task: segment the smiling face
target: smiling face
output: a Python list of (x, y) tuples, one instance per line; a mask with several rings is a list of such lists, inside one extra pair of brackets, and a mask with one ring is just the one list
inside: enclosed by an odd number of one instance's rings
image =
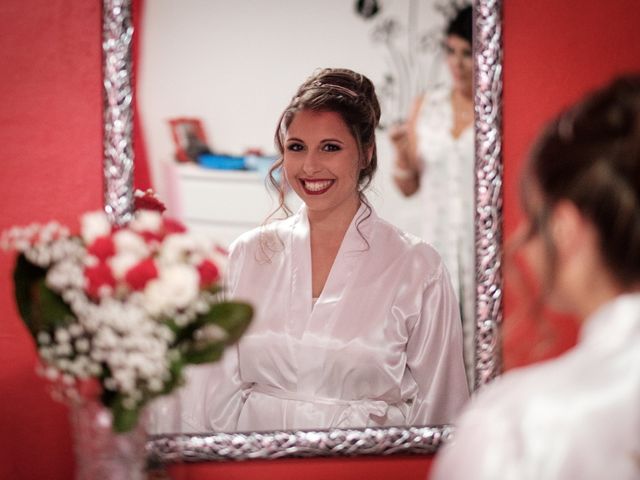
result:
[(333, 215), (340, 217), (351, 218), (358, 209), (360, 202), (358, 191), (358, 174), (360, 170), (359, 151), (357, 142), (339, 114), (335, 112), (303, 110), (295, 115), (284, 136), (284, 157), (283, 166), (287, 180), (297, 194), (305, 203), (310, 215)]
[(450, 35), (446, 38), (444, 47), (448, 66), (453, 80), (454, 87), (459, 90), (463, 91), (468, 91), (472, 88), (473, 72), (473, 61), (471, 44), (463, 38), (456, 35)]

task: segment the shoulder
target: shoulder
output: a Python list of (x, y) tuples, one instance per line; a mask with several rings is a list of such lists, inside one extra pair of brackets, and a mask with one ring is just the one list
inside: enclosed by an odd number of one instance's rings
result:
[[(604, 478), (601, 468), (626, 470), (630, 458), (624, 458), (625, 447), (637, 441), (637, 423), (640, 419), (637, 406), (640, 401), (639, 382), (629, 374), (629, 365), (617, 369), (617, 375), (608, 369), (600, 373), (595, 364), (618, 364), (617, 360), (598, 357), (581, 350), (579, 346), (556, 359), (508, 372), (483, 389), (470, 401), (457, 421), (455, 442), (444, 448), (436, 465), (435, 479), (479, 478), (484, 479), (523, 478), (523, 472), (536, 473), (532, 478)], [(553, 454), (563, 451), (562, 461), (549, 462)], [(466, 464), (474, 465), (475, 472), (467, 471)], [(613, 474), (611, 478), (632, 478)], [(598, 439), (600, 443), (585, 441), (585, 439)]]
[[(530, 421), (524, 418), (530, 409), (532, 398), (538, 394), (540, 386), (537, 381), (530, 381), (538, 374), (531, 371), (537, 367), (528, 367), (518, 371), (511, 371), (501, 376), (475, 394), (455, 421), (456, 428), (454, 442), (446, 445), (439, 454), (433, 477), (438, 480), (446, 478), (451, 479), (476, 478), (484, 480), (510, 478), (518, 478), (522, 474), (510, 476), (504, 472), (514, 473), (511, 468), (519, 468), (523, 451), (527, 449), (525, 444), (528, 440), (525, 425)], [(542, 425), (535, 425), (535, 429), (542, 429)], [(539, 440), (544, 437), (541, 431)], [(495, 452), (499, 452), (499, 456), (495, 456)]]
[(451, 94), (451, 89), (448, 87), (442, 86), (434, 89), (424, 94), (424, 98), (422, 103), (423, 109), (436, 107), (447, 104), (447, 102), (450, 102)]
[(261, 249), (272, 250), (282, 245), (282, 239), (284, 235), (291, 227), (295, 221), (296, 214), (282, 220), (277, 220), (261, 226), (257, 227), (242, 234), (233, 241), (229, 248), (230, 257), (233, 258), (248, 252), (255, 252)]
[(442, 275), (444, 267), (443, 261), (440, 255), (433, 246), (417, 236), (402, 230), (396, 226), (377, 216), (375, 220), (376, 224), (376, 240), (375, 247), (381, 251), (384, 251), (386, 256), (394, 261), (399, 261), (404, 263), (413, 271), (418, 270), (419, 274), (428, 281), (438, 280)]
[[(632, 364), (620, 369), (618, 358), (598, 355), (578, 344), (572, 349), (557, 358), (507, 372), (485, 388), (469, 405), (459, 422), (462, 433), (468, 427), (488, 422), (493, 423), (499, 418), (508, 423), (513, 432), (525, 433), (532, 424), (542, 431), (547, 430), (551, 431), (558, 425), (577, 427), (589, 418), (594, 419), (608, 411), (625, 410), (631, 404), (635, 406), (640, 399), (640, 380), (630, 378), (628, 368), (635, 369)], [(581, 404), (581, 409), (570, 410), (565, 407), (571, 404)], [(603, 391), (609, 392), (606, 398), (601, 396)], [(635, 387), (635, 393), (629, 393)]]
[(441, 102), (450, 101), (452, 93), (452, 89), (448, 86), (443, 85), (434, 89), (431, 93), (431, 98), (436, 102)]
[(451, 107), (450, 99), (451, 97), (451, 89), (442, 87), (426, 92), (424, 96), (418, 116), (417, 126), (418, 130), (422, 135), (427, 135), (434, 130), (438, 131), (443, 128), (443, 121), (449, 114)]

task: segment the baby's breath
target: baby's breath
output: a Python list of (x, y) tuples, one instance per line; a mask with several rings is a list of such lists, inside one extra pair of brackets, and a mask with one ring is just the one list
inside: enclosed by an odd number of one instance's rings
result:
[[(31, 263), (46, 270), (45, 286), (65, 302), (70, 313), (56, 320), (55, 324), (36, 333), (36, 341), (42, 364), (37, 371), (57, 385), (56, 396), (67, 400), (80, 398), (79, 381), (92, 378), (100, 379), (102, 389), (120, 395), (124, 408), (135, 409), (165, 390), (168, 381), (175, 381), (170, 367), (181, 359), (181, 349), (176, 346), (176, 334), (172, 328), (186, 328), (199, 316), (207, 313), (220, 298), (200, 286), (198, 263), (207, 260), (217, 265), (224, 260), (211, 241), (185, 233), (169, 234), (163, 239), (145, 240), (145, 233), (162, 234), (163, 222), (160, 214), (147, 212), (138, 216), (128, 227), (115, 230), (110, 226), (103, 212), (92, 212), (82, 218), (81, 238), (72, 236), (67, 228), (56, 222), (11, 228), (0, 235), (0, 246), (5, 249), (18, 251)], [(126, 276), (142, 262), (152, 260), (158, 273), (136, 289)], [(211, 325), (198, 329), (194, 339), (198, 343), (225, 341), (228, 335), (221, 327)], [(89, 294), (90, 279), (87, 270), (107, 265), (113, 275), (111, 282), (97, 283), (93, 295)], [(105, 238), (113, 240), (113, 252), (105, 254)]]

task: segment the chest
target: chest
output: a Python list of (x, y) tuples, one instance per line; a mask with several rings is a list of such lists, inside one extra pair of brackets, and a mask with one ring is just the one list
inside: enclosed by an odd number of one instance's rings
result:
[(311, 269), (312, 291), (312, 297), (316, 299), (320, 297), (334, 264), (340, 248), (340, 243), (335, 241), (335, 239), (320, 239), (314, 240), (312, 236), (311, 243)]

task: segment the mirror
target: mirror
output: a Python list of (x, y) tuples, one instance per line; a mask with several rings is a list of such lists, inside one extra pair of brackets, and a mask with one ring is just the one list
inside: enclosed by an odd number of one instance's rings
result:
[[(175, 34), (180, 15), (165, 17), (166, 23), (158, 25), (160, 36), (169, 40), (158, 53), (175, 59), (180, 57), (180, 50), (169, 56), (170, 49), (186, 48), (177, 36), (217, 35), (215, 44), (196, 56), (201, 60), (187, 64), (164, 65), (173, 73), (143, 78), (140, 94), (147, 138), (157, 138), (158, 146), (149, 145), (150, 156), (164, 161), (164, 166), (170, 170), (172, 150), (166, 113), (158, 112), (156, 120), (145, 107), (145, 96), (153, 94), (148, 89), (160, 89), (167, 81), (174, 94), (164, 94), (175, 113), (195, 115), (204, 119), (213, 144), (221, 150), (239, 154), (244, 149), (257, 147), (269, 153), (275, 119), (301, 81), (320, 65), (343, 65), (363, 72), (375, 82), (383, 79), (390, 67), (381, 51), (372, 64), (370, 55), (319, 58), (305, 55), (306, 50), (296, 51), (295, 35), (285, 36), (294, 27), (272, 11), (259, 11), (279, 2), (243, 2), (244, 6), (232, 9), (239, 23), (224, 17), (230, 8), (228, 3), (199, 1), (192, 6), (182, 1), (172, 7), (192, 11), (196, 4), (204, 7), (219, 6), (215, 18), (200, 15), (190, 18), (190, 29)], [(476, 304), (474, 358), (476, 387), (485, 384), (500, 372), (498, 337), (501, 315), (500, 240), (501, 208), (500, 119), (501, 65), (499, 4), (478, 0), (474, 3), (475, 123), (476, 179)], [(150, 442), (149, 450), (153, 459), (161, 461), (177, 460), (267, 458), (291, 455), (333, 455), (371, 453), (433, 452), (452, 430), (447, 426), (403, 426), (389, 428), (287, 432), (233, 433), (155, 436)], [(300, 8), (303, 16), (302, 26), (313, 24), (337, 33), (340, 15), (353, 15), (353, 2), (335, 1), (332, 9), (324, 2), (295, 2), (288, 9)], [(220, 67), (211, 49), (228, 44), (237, 36), (258, 39), (267, 49), (285, 55), (277, 61), (262, 56), (250, 62), (236, 48), (215, 50), (223, 57), (243, 56), (244, 63), (236, 69)], [(122, 158), (105, 148), (106, 206), (121, 216), (115, 208), (127, 204), (130, 169), (122, 168), (114, 175), (113, 165), (122, 165)], [(213, 113), (206, 97), (196, 97), (183, 103), (182, 94), (187, 90), (175, 78), (183, 78), (189, 82), (203, 82), (209, 91), (220, 90), (231, 103), (219, 108), (226, 116)], [(396, 219), (384, 213), (394, 195), (399, 196), (390, 184), (390, 170), (384, 171), (382, 161), (377, 177), (383, 180), (376, 186), (377, 198), (370, 198), (380, 214), (410, 231), (411, 219)], [(125, 28), (118, 34), (106, 26), (122, 20), (122, 12), (104, 8), (105, 36), (111, 35), (114, 44), (128, 45), (130, 32)], [(377, 49), (371, 42), (372, 23), (360, 18), (359, 35), (350, 30), (352, 48)], [(409, 93), (404, 98), (392, 95), (381, 100), (396, 117), (407, 111)], [(252, 73), (269, 85), (266, 89), (244, 87), (245, 96), (231, 88)], [(112, 125), (118, 125), (116, 116), (127, 116), (127, 108), (120, 108), (110, 116), (105, 108), (105, 143), (114, 138)], [(164, 171), (154, 178), (162, 196), (171, 195), (171, 172)], [(286, 37), (291, 48), (283, 51), (270, 44), (269, 30)], [(390, 158), (390, 150), (380, 145), (388, 140), (385, 131), (378, 134), (380, 156)], [(114, 71), (105, 67), (105, 88), (122, 86), (113, 80)], [(270, 19), (266, 34), (251, 37), (250, 33), (266, 19)], [(241, 212), (222, 220), (231, 224), (239, 218), (251, 220), (252, 214)], [(126, 149), (131, 143), (130, 130), (124, 141), (113, 141)], [(333, 49), (343, 55), (349, 53), (342, 41)], [(316, 41), (330, 41), (339, 35), (317, 36)], [(161, 8), (166, 2), (148, 2), (148, 8)], [(267, 79), (264, 72), (281, 74), (277, 80)], [(433, 74), (433, 86), (441, 81), (442, 72)], [(199, 64), (208, 65), (208, 72), (197, 73)], [(329, 13), (330, 19), (320, 21), (319, 13)], [(419, 215), (417, 200), (412, 212)], [(248, 131), (258, 132), (246, 140)], [(147, 62), (152, 61), (143, 55), (141, 63)], [(322, 44), (318, 51), (330, 51)], [(390, 123), (397, 118), (387, 118), (384, 123)], [(257, 25), (251, 25), (250, 18), (256, 19)], [(174, 203), (175, 210), (185, 206)], [(130, 64), (124, 75), (130, 75)]]

